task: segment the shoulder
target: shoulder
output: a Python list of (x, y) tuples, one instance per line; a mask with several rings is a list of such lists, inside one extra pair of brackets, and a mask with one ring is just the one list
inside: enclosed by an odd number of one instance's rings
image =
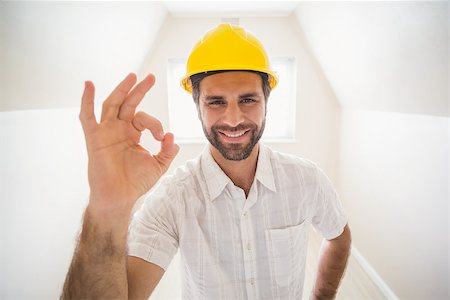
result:
[(268, 157), (270, 161), (274, 175), (285, 180), (291, 180), (298, 181), (300, 177), (303, 182), (311, 184), (317, 182), (317, 174), (320, 170), (317, 164), (311, 160), (300, 156), (281, 152), (277, 151), (267, 148)]
[(194, 159), (186, 162), (172, 171), (172, 172), (161, 177), (155, 186), (139, 199), (135, 207), (136, 211), (140, 210), (155, 213), (164, 214), (170, 211), (179, 211), (184, 205), (186, 199), (192, 198), (192, 195), (198, 192), (199, 164), (198, 159)]
[(314, 170), (318, 168), (316, 163), (311, 160), (295, 155), (281, 152), (273, 150), (267, 147), (266, 147), (268, 154), (269, 157), (272, 164), (283, 166), (293, 166), (299, 168), (305, 169)]
[(185, 188), (192, 188), (196, 183), (200, 174), (200, 158), (194, 158), (196, 159), (189, 160), (182, 165), (177, 167), (171, 174), (163, 176), (154, 191), (161, 189), (165, 190), (165, 192), (171, 191), (171, 193), (178, 192)]

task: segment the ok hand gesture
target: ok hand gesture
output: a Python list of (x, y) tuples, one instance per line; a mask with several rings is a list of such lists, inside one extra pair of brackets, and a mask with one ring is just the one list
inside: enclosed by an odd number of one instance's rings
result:
[[(178, 152), (179, 148), (174, 142), (174, 136), (170, 133), (164, 133), (161, 123), (155, 118), (143, 112), (135, 112), (137, 106), (155, 82), (155, 77), (150, 74), (133, 88), (136, 83), (136, 75), (130, 73), (113, 91), (103, 104), (100, 123), (96, 121), (94, 114), (94, 96), (95, 90), (92, 82), (86, 82), (79, 116), (85, 136), (89, 161), (88, 171), (90, 190), (90, 205), (101, 211), (121, 211), (129, 213), (137, 198), (149, 190), (167, 170), (170, 164)], [(161, 148), (158, 154), (154, 155), (150, 153), (140, 145), (141, 134), (147, 128), (156, 140), (161, 142)]]

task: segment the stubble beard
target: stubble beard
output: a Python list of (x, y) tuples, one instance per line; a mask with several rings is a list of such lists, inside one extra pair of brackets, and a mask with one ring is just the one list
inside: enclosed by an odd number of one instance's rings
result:
[[(256, 145), (259, 141), (264, 131), (265, 125), (265, 117), (258, 131), (257, 124), (241, 124), (236, 127), (221, 126), (219, 125), (212, 126), (209, 133), (202, 121), (202, 126), (204, 133), (210, 144), (216, 148), (226, 160), (238, 161), (247, 159)], [(242, 130), (249, 131), (245, 134), (250, 134), (250, 139), (247, 144), (237, 143), (229, 143), (225, 144), (220, 141), (220, 137), (221, 133), (218, 131), (225, 131), (229, 132), (238, 131), (243, 131)]]

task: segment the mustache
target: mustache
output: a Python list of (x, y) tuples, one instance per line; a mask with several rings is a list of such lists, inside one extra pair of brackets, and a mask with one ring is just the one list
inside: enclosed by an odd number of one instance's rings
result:
[(228, 131), (232, 132), (236, 131), (241, 131), (254, 129), (256, 126), (252, 124), (239, 124), (238, 126), (234, 127), (229, 126), (225, 125), (215, 125), (210, 129), (213, 129), (215, 131), (221, 130), (222, 131)]

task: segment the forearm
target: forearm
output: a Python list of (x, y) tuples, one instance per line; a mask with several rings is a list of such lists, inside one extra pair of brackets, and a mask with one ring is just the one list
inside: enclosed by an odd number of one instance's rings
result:
[(66, 278), (62, 294), (60, 299), (126, 299), (128, 296), (126, 262), (126, 244), (129, 216), (123, 215), (112, 218), (108, 218), (105, 214), (101, 217), (99, 212), (91, 208), (93, 207), (88, 207), (85, 212), (83, 226), (73, 259)]
[(321, 253), (319, 261), (317, 274), (315, 283), (310, 300), (334, 299), (345, 270), (350, 252), (351, 242), (351, 235), (348, 226), (346, 226), (343, 233), (335, 239), (328, 241), (324, 241), (321, 249)]

